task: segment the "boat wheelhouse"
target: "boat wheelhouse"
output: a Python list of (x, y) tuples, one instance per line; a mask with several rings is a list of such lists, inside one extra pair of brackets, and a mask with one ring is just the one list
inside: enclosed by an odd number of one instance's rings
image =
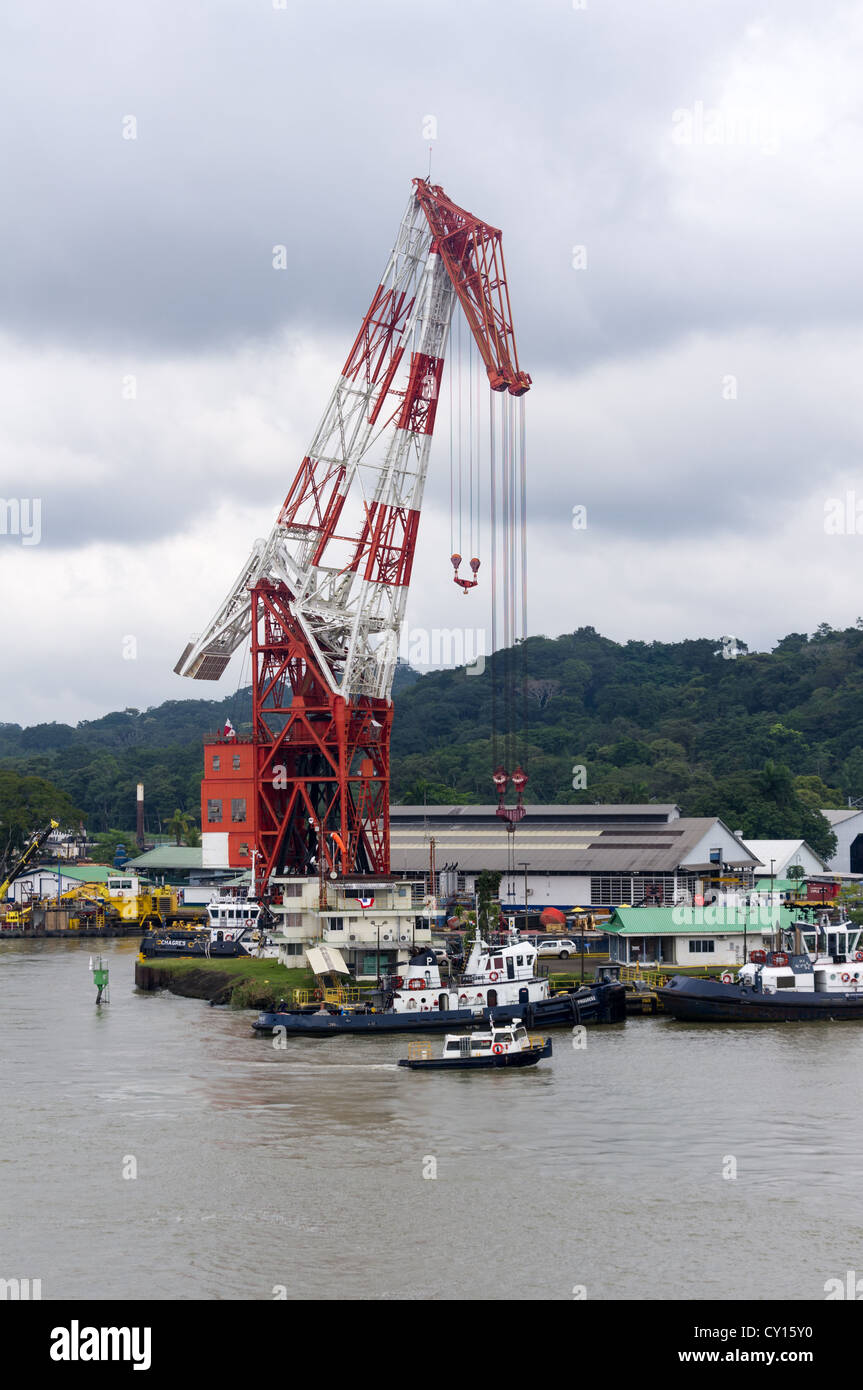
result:
[(535, 972), (538, 951), (534, 945), (513, 933), (506, 945), (493, 947), (478, 938), (474, 944), (464, 970), (456, 983), (442, 981), (437, 960), (431, 951), (418, 952), (411, 960), (402, 976), (388, 977), (383, 984), (392, 994), (391, 1008), (396, 1012), (428, 1012), (466, 1010), (480, 1013), (487, 1008), (529, 1004), (550, 998), (548, 977), (538, 977)]
[(207, 919), (207, 926), (211, 934), (211, 939), (222, 941), (237, 941), (257, 926), (260, 915), (260, 905), (256, 902), (231, 898), (214, 898), (206, 905)]

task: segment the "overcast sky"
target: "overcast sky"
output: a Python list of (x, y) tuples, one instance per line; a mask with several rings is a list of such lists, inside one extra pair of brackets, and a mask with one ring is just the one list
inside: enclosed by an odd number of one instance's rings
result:
[[(269, 532), (383, 269), (415, 175), (431, 172), (455, 200), (502, 228), (520, 359), (535, 383), (527, 399), (531, 631), (554, 635), (588, 623), (617, 640), (732, 635), (763, 649), (788, 631), (852, 623), (863, 610), (859, 581), (863, 551), (861, 233), (863, 229), (863, 4), (709, 0), (551, 0), (438, 3), (248, 0), (24, 0), (6, 9), (0, 34), (2, 226), (0, 230), (0, 498), (21, 505), (21, 534), (0, 534), (3, 652), (0, 721), (78, 720), (130, 705), (229, 693), (243, 674), (234, 668), (215, 686), (173, 676), (176, 657), (225, 595), (254, 538)], [(438, 434), (433, 451), (408, 617), (412, 629), (488, 627), (488, 583), (464, 599), (450, 580), (449, 441)], [(860, 535), (824, 530), (830, 500), (861, 506)], [(572, 507), (587, 507), (587, 529), (572, 529)], [(273, 269), (273, 246), (287, 247), (287, 270)]]

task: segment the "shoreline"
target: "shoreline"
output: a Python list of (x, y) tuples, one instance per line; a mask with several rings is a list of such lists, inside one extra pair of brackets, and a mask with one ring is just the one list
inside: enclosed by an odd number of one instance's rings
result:
[(178, 996), (201, 999), (213, 1006), (227, 1005), (237, 1009), (245, 1008), (268, 1012), (297, 988), (315, 989), (314, 977), (309, 969), (290, 969), (273, 960), (237, 957), (216, 961), (199, 958), (165, 958), (148, 961), (138, 957), (135, 963), (135, 987), (149, 993), (165, 988)]

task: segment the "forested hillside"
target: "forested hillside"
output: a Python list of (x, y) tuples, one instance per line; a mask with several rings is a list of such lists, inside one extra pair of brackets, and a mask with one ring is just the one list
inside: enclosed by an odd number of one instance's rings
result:
[[(813, 636), (793, 632), (768, 653), (741, 652), (735, 659), (724, 659), (717, 638), (670, 643), (613, 642), (587, 627), (557, 638), (531, 637), (517, 659), (527, 664), (529, 802), (676, 801), (686, 814), (720, 814), (732, 828), (763, 837), (803, 835), (824, 853), (830, 849), (830, 831), (816, 807), (845, 805), (847, 797), (863, 796), (863, 619), (853, 628), (835, 631), (823, 624)], [(218, 701), (171, 701), (146, 711), (126, 710), (72, 727), (65, 725), (0, 725), (0, 771), (38, 777), (59, 789), (93, 832), (133, 824), (135, 783), (145, 781), (151, 830), (179, 808), (198, 816), (202, 737), (231, 719), (238, 731), (249, 724), (250, 706), (247, 689)], [(452, 669), (420, 676), (402, 667), (394, 692), (393, 799), (400, 802), (492, 801), (490, 736), (493, 680), (488, 662), (482, 675)], [(496, 701), (500, 715), (504, 692), (499, 672)]]

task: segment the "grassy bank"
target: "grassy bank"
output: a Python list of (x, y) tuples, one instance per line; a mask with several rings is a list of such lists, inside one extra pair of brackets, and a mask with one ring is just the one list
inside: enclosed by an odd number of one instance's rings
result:
[(206, 999), (213, 1003), (230, 1003), (232, 1008), (271, 1009), (280, 999), (290, 997), (291, 991), (298, 988), (314, 989), (314, 976), (309, 968), (288, 968), (271, 959), (259, 960), (239, 957), (213, 960), (160, 958), (136, 963), (136, 985), (147, 990), (165, 988), (182, 996)]

